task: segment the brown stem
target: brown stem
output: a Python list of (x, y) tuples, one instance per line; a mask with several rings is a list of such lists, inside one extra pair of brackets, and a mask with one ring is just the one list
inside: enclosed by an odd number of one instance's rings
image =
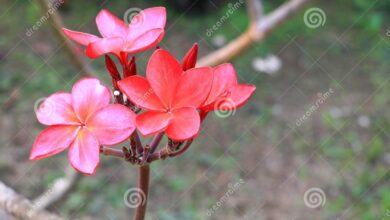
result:
[(100, 151), (105, 155), (108, 155), (117, 157), (124, 158), (125, 156), (123, 152), (123, 150), (116, 149), (108, 147), (101, 147)]
[(133, 220), (144, 220), (147, 206), (147, 202), (149, 189), (149, 185), (150, 169), (149, 165), (139, 166), (139, 174), (138, 187), (139, 198), (141, 198), (141, 201), (136, 210)]

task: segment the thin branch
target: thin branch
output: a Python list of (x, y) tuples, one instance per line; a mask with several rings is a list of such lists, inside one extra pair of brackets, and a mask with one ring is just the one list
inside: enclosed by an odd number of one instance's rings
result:
[(162, 139), (164, 135), (164, 132), (162, 132), (158, 134), (154, 136), (154, 137), (150, 145), (150, 153), (154, 153)]
[(96, 75), (92, 69), (87, 64), (83, 59), (82, 56), (74, 45), (64, 34), (60, 28), (64, 27), (61, 17), (57, 14), (57, 9), (53, 8), (51, 3), (46, 0), (36, 0), (37, 4), (41, 11), (51, 24), (51, 26), (55, 34), (59, 41), (64, 43), (64, 47), (65, 51), (70, 59), (74, 64), (81, 72), (84, 76), (92, 76)]
[(125, 158), (125, 157), (124, 153), (122, 149), (116, 149), (109, 147), (107, 147), (103, 146), (102, 148), (101, 146), (100, 152), (104, 154), (105, 155), (113, 156), (116, 157)]
[(214, 66), (225, 62), (230, 61), (245, 51), (253, 44), (261, 41), (273, 30), (280, 25), (295, 13), (307, 3), (311, 0), (291, 0), (276, 9), (268, 15), (261, 18), (255, 22), (251, 22), (249, 28), (241, 35), (235, 39), (225, 46), (203, 57), (198, 61), (197, 66)]
[(250, 19), (251, 23), (255, 23), (259, 21), (263, 16), (264, 12), (263, 9), (262, 0), (247, 0), (247, 9)]
[(174, 157), (178, 156), (182, 154), (186, 151), (188, 150), (191, 145), (193, 141), (193, 139), (189, 140), (188, 140), (182, 149), (179, 150), (170, 154), (169, 157)]
[(62, 218), (54, 214), (50, 213), (46, 211), (36, 209), (36, 204), (33, 203), (26, 198), (20, 195), (0, 181), (0, 208), (9, 214), (17, 218), (22, 219), (32, 219), (39, 220), (43, 219), (54, 220), (62, 220)]
[(52, 204), (60, 200), (65, 197), (70, 190), (76, 183), (79, 178), (80, 178), (80, 174), (73, 169), (72, 167), (68, 166), (65, 172), (65, 176), (60, 178), (56, 179), (50, 187), (50, 188), (46, 190), (43, 194), (35, 199), (33, 203), (36, 204), (36, 209), (39, 210), (43, 210), (45, 209)]

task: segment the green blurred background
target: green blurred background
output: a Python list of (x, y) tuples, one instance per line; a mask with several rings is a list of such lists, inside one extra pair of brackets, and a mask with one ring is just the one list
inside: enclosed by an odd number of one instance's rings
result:
[[(390, 0), (346, 0), (322, 1), (313, 1), (264, 40), (233, 61), (241, 83), (256, 84), (257, 90), (247, 104), (226, 118), (211, 114), (204, 123), (199, 137), (190, 149), (181, 157), (153, 163), (148, 219), (301, 219), (390, 219), (390, 118), (388, 112), (390, 101)], [(42, 16), (34, 1), (0, 0), (0, 100), (2, 107), (0, 114), (0, 179), (30, 199), (42, 193), (56, 178), (63, 176), (68, 163), (66, 153), (37, 162), (28, 161), (28, 156), (33, 140), (43, 127), (35, 120), (34, 105), (42, 98), (56, 91), (69, 91), (73, 83), (82, 77), (63, 52), (62, 45), (54, 36), (48, 22), (28, 37), (25, 32)], [(229, 9), (229, 1), (179, 1), (179, 5), (171, 1), (69, 1), (59, 10), (67, 28), (97, 34), (94, 19), (100, 9), (106, 8), (121, 18), (127, 9), (164, 5), (168, 11), (167, 32), (161, 46), (181, 58), (194, 42), (199, 42), (201, 56), (213, 51), (241, 34), (249, 24), (245, 5), (240, 6), (217, 31), (208, 36), (207, 32)], [(126, 190), (136, 185), (137, 168), (115, 158), (103, 157), (96, 175), (81, 178), (71, 193), (49, 208), (65, 217), (76, 218), (87, 215), (97, 219), (124, 219), (133, 213), (124, 206), (123, 195)], [(316, 28), (309, 28), (304, 21), (304, 12), (311, 8), (319, 8), (325, 13), (326, 23)], [(305, 192), (317, 187), (324, 192), (323, 204), (316, 208), (309, 208), (305, 202)], [(259, 70), (259, 62), (270, 56), (275, 55), (281, 62), (281, 68), (267, 73)], [(104, 68), (103, 58), (93, 61), (87, 59), (108, 86), (110, 79)], [(334, 92), (300, 124), (295, 123), (330, 89)], [(270, 12), (285, 1), (264, 1), (265, 12)], [(138, 58), (137, 63), (142, 73), (150, 53), (144, 53)], [(221, 198), (238, 182), (238, 188), (221, 203)], [(210, 210), (217, 204), (218, 208), (210, 214)]]

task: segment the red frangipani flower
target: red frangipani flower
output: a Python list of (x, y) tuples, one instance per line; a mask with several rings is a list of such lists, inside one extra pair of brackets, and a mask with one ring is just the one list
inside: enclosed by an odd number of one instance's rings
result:
[(212, 85), (211, 90), (206, 100), (202, 105), (200, 109), (204, 113), (214, 110), (231, 110), (236, 109), (242, 106), (250, 97), (253, 93), (255, 91), (256, 87), (252, 85), (238, 84), (236, 73), (232, 64), (226, 63), (218, 66), (213, 69), (213, 81)]
[(127, 108), (118, 104), (109, 104), (111, 97), (110, 92), (108, 88), (100, 84), (99, 80), (92, 78), (87, 78), (79, 80), (74, 86), (71, 93), (61, 92), (55, 93), (47, 98), (41, 105), (36, 113), (40, 123), (50, 126), (39, 134), (35, 141), (29, 159), (36, 160), (54, 155), (61, 152), (69, 147), (68, 157), (71, 165), (77, 170), (86, 174), (93, 174), (99, 162), (100, 145), (114, 145), (120, 143), (129, 137), (135, 131), (135, 114)]
[(96, 23), (99, 31), (103, 38), (100, 38), (94, 35), (70, 30), (63, 28), (65, 35), (76, 42), (83, 45), (87, 46), (86, 51), (87, 56), (94, 59), (104, 54), (112, 53), (116, 55), (120, 60), (122, 64), (125, 64), (127, 60), (127, 54), (133, 54), (137, 52), (150, 49), (156, 46), (163, 38), (166, 19), (166, 11), (164, 7), (156, 7), (143, 10), (133, 17), (129, 25), (106, 10), (102, 10), (96, 17)]
[(207, 67), (203, 68), (195, 68), (183, 72), (182, 68), (177, 60), (165, 50), (157, 49), (152, 55), (147, 66), (146, 75), (146, 79), (140, 76), (132, 76), (118, 82), (119, 89), (136, 105), (148, 111), (136, 117), (136, 123), (137, 127), (142, 134), (146, 136), (152, 135), (160, 132), (165, 131), (168, 137), (176, 141), (180, 141), (193, 138), (198, 134), (200, 127), (200, 117), (197, 109), (205, 100), (210, 90), (212, 82), (212, 69)]

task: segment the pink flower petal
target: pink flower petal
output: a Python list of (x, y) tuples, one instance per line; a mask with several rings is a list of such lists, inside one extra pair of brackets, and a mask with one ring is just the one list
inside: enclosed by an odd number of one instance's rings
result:
[(124, 37), (127, 35), (128, 29), (127, 25), (121, 20), (117, 17), (112, 14), (107, 10), (103, 9), (99, 13), (96, 18), (96, 22), (98, 29), (102, 36), (106, 38), (113, 37)]
[(78, 133), (74, 141), (69, 148), (68, 157), (70, 164), (77, 170), (82, 173), (87, 174), (94, 174), (99, 162), (100, 147), (98, 141), (86, 128), (82, 128)]
[(164, 34), (164, 30), (162, 29), (153, 29), (151, 30), (146, 32), (135, 39), (127, 41), (123, 51), (130, 53), (135, 53), (141, 51), (150, 49), (157, 46), (159, 42), (163, 39)]
[(163, 29), (165, 28), (166, 20), (166, 11), (164, 7), (152, 7), (154, 8), (150, 8), (143, 10), (137, 15), (133, 17), (129, 26), (128, 39), (130, 40), (135, 39), (139, 37), (145, 33), (153, 29)]
[(163, 110), (164, 108), (161, 103), (159, 99), (154, 92), (150, 86), (149, 82), (144, 78), (140, 76), (132, 76), (118, 82), (119, 89), (137, 106), (149, 110)]
[(136, 120), (136, 124), (139, 131), (145, 136), (153, 135), (162, 131), (168, 126), (170, 121), (172, 117), (172, 115), (165, 112), (149, 111), (137, 116)]
[(199, 114), (196, 110), (195, 108), (187, 107), (185, 108), (181, 108), (173, 111), (173, 118), (170, 123), (167, 129), (166, 128), (166, 133), (168, 137), (176, 141), (182, 141), (184, 140), (191, 139), (198, 135), (200, 128), (200, 118)]
[(100, 39), (100, 38), (94, 35), (86, 33), (74, 31), (64, 28), (62, 28), (62, 30), (67, 37), (76, 42), (82, 45), (87, 46), (87, 45)]
[(208, 67), (201, 68), (197, 68), (191, 69), (187, 71), (182, 75), (178, 84), (177, 85), (172, 105), (172, 108), (191, 107), (197, 108), (203, 103), (210, 92), (213, 78), (213, 69)]
[(160, 99), (163, 105), (167, 107), (171, 105), (172, 101), (175, 91), (176, 86), (182, 73), (181, 67), (178, 61), (170, 54), (166, 51), (161, 49), (157, 49), (152, 55), (147, 66), (146, 75), (148, 81), (153, 90)]
[(224, 94), (228, 89), (236, 85), (237, 85), (237, 79), (236, 74), (234, 68), (230, 63), (225, 63), (227, 64), (222, 64), (214, 68), (214, 77), (213, 82), (210, 93), (205, 102), (204, 105), (205, 106), (215, 102), (217, 98)]
[(118, 37), (114, 37), (110, 38), (103, 38), (93, 42), (88, 45), (86, 49), (86, 54), (89, 58), (94, 59), (100, 56), (108, 53), (112, 53), (118, 56), (119, 57), (124, 43), (123, 39)]
[(100, 109), (108, 105), (110, 101), (111, 97), (110, 92), (108, 88), (100, 84), (99, 80), (95, 78), (83, 78), (74, 85), (72, 89), (72, 102), (74, 110), (80, 121), (85, 123), (91, 115)]
[(80, 124), (78, 119), (73, 110), (71, 94), (64, 92), (57, 92), (46, 98), (44, 102), (40, 105), (36, 113), (39, 122), (45, 125), (54, 125), (59, 124), (76, 125)]
[(135, 113), (126, 107), (122, 105), (116, 104), (111, 104), (101, 109), (91, 116), (87, 122), (87, 127), (91, 132), (98, 140), (101, 145), (113, 145), (118, 144), (122, 142), (126, 139), (134, 132), (135, 128)]
[(79, 126), (63, 125), (55, 125), (47, 128), (40, 133), (36, 139), (33, 145), (30, 155), (30, 160), (36, 160), (54, 155), (61, 152), (68, 147), (69, 147), (74, 140), (77, 134)]

